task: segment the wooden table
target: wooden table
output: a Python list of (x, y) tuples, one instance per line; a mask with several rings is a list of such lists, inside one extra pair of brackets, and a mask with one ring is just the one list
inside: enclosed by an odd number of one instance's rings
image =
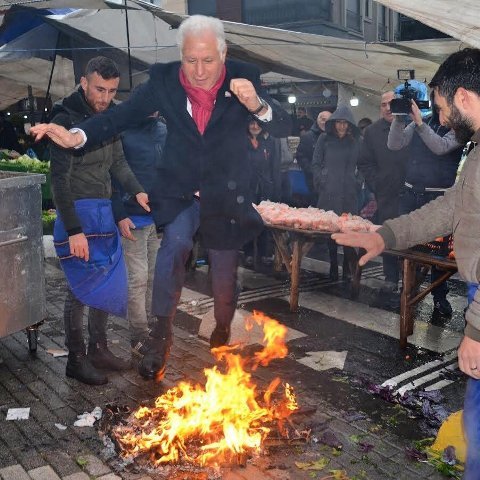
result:
[[(403, 283), (400, 300), (400, 344), (401, 348), (406, 348), (407, 342), (407, 337), (413, 333), (414, 321), (414, 306), (420, 301), (437, 286), (445, 281), (457, 272), (457, 266), (455, 260), (409, 249), (400, 251), (394, 250), (388, 250), (384, 253), (397, 256), (402, 259), (403, 267), (402, 279)], [(438, 279), (421, 290), (419, 288), (425, 277), (428, 272), (433, 266), (444, 272)], [(420, 267), (420, 273), (418, 273), (418, 267)]]
[[(457, 272), (457, 266), (455, 260), (410, 249), (406, 250), (386, 250), (386, 254), (394, 255), (401, 259), (403, 266), (402, 278), (403, 282), (400, 301), (400, 348), (406, 348), (407, 342), (407, 337), (413, 333), (414, 319), (414, 309), (417, 303), (421, 300), (436, 287)], [(281, 226), (265, 225), (272, 233), (276, 246), (275, 269), (280, 270), (282, 263), (290, 275), (291, 282), (290, 295), (290, 311), (294, 312), (298, 311), (299, 291), (301, 262), (303, 258), (317, 241), (330, 239), (332, 232), (325, 232), (304, 230)], [(352, 273), (351, 292), (351, 299), (358, 299), (362, 269), (358, 264), (358, 260), (362, 253), (355, 250), (355, 255), (351, 255), (350, 268)], [(437, 280), (420, 291), (419, 288), (432, 265), (445, 272)]]
[[(301, 262), (303, 258), (313, 246), (316, 241), (323, 240), (327, 240), (332, 234), (332, 232), (327, 232), (304, 230), (280, 226), (266, 225), (271, 232), (275, 242), (276, 247), (275, 264), (275, 269), (280, 270), (282, 263), (290, 275), (291, 282), (290, 295), (290, 312), (298, 312), (299, 289)], [(361, 269), (358, 264), (358, 253), (349, 257), (350, 271), (352, 276), (351, 287), (351, 298), (356, 299), (359, 293)]]

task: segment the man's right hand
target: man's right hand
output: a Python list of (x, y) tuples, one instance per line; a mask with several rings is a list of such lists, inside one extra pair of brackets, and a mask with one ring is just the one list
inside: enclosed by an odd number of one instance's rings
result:
[(135, 241), (136, 241), (136, 239), (131, 232), (132, 229), (135, 229), (135, 226), (129, 217), (123, 219), (118, 222), (118, 227), (120, 232), (122, 236), (130, 240)]
[(82, 233), (69, 236), (69, 241), (70, 251), (71, 255), (81, 258), (88, 262), (89, 258), (89, 251), (88, 242), (86, 236)]
[(338, 244), (351, 247), (357, 247), (365, 249), (366, 253), (359, 259), (359, 265), (364, 266), (368, 261), (382, 253), (385, 249), (385, 244), (383, 238), (376, 232), (363, 233), (353, 232), (347, 233), (338, 233), (332, 234), (331, 238)]
[(30, 128), (30, 134), (35, 136), (35, 141), (38, 141), (46, 135), (54, 142), (58, 145), (64, 148), (73, 148), (83, 144), (84, 138), (80, 132), (73, 133), (69, 131), (62, 126), (52, 123), (47, 124), (39, 124)]

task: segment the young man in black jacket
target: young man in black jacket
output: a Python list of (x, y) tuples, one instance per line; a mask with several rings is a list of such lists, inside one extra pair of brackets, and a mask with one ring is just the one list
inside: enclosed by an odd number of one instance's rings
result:
[[(129, 192), (135, 196), (137, 202), (148, 210), (148, 198), (126, 163), (120, 140), (114, 137), (100, 146), (71, 150), (60, 148), (53, 143), (50, 147), (52, 189), (58, 215), (54, 235), (55, 245), (69, 284), (64, 313), (66, 344), (69, 350), (66, 375), (87, 384), (104, 384), (109, 380), (100, 370), (123, 370), (128, 368), (128, 363), (113, 355), (107, 347), (106, 327), (109, 307), (117, 308), (118, 303), (126, 303), (126, 298), (115, 298), (116, 291), (121, 292), (122, 288), (110, 287), (104, 280), (114, 283), (114, 278), (121, 278), (124, 266), (110, 203), (111, 189), (111, 175)], [(55, 105), (51, 115), (54, 122), (69, 128), (110, 108), (119, 84), (119, 72), (114, 62), (106, 57), (95, 57), (88, 62), (79, 90)], [(83, 311), (86, 304), (90, 305), (88, 319), (89, 342), (86, 356), (83, 335)]]

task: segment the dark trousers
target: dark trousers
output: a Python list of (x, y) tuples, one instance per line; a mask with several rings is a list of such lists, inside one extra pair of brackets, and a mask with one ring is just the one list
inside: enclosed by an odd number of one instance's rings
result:
[[(407, 214), (419, 208), (433, 200), (444, 193), (439, 192), (416, 192), (412, 189), (405, 188), (400, 197), (400, 214)], [(447, 282), (444, 282), (431, 291), (435, 301), (445, 299), (448, 292), (448, 286)], [(431, 271), (431, 283), (440, 278), (443, 272), (432, 266)]]
[[(199, 226), (199, 203), (195, 201), (191, 206), (184, 210), (170, 223), (164, 227), (162, 241), (157, 254), (152, 292), (152, 314), (173, 320), (180, 297), (185, 277), (185, 265), (193, 245), (193, 237)], [(218, 325), (229, 325), (232, 321), (236, 306), (238, 293), (237, 284), (238, 250), (214, 250), (210, 249), (208, 253), (214, 303), (214, 316)]]
[[(465, 480), (474, 480), (479, 479), (480, 465), (480, 381), (469, 377), (467, 385), (464, 402), (463, 417), (463, 422), (467, 444), (467, 449), (464, 474), (462, 478)], [(478, 285), (474, 284), (469, 284), (468, 303), (470, 305), (474, 298)]]
[[(376, 196), (377, 204), (377, 218), (378, 224), (382, 224), (386, 220), (398, 217), (399, 215), (399, 198), (394, 195), (392, 196), (394, 197)], [(396, 256), (388, 255), (383, 255), (383, 270), (386, 281), (397, 285), (399, 278), (399, 262)]]
[[(343, 246), (343, 277), (346, 278), (350, 276), (352, 272), (350, 266), (355, 257), (355, 253), (353, 248)], [(328, 239), (327, 244), (329, 252), (330, 262), (330, 268), (334, 269), (338, 268), (338, 246), (336, 242), (332, 239)]]
[[(70, 353), (85, 353), (85, 345), (83, 335), (83, 316), (85, 307), (73, 294), (69, 289), (65, 301), (64, 320), (66, 340), (65, 343)], [(106, 344), (107, 340), (106, 333), (106, 329), (108, 313), (89, 306), (88, 321), (89, 344), (94, 344), (98, 343), (102, 344)]]

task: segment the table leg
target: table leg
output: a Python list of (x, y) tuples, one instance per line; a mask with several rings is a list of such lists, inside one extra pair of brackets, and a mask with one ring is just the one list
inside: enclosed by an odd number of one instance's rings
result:
[(360, 257), (365, 253), (364, 250), (357, 250), (353, 248), (348, 247), (344, 247), (344, 255), (346, 255), (349, 266), (351, 277), (351, 286), (350, 297), (354, 300), (358, 299), (359, 294), (360, 290), (360, 283), (362, 270), (358, 262)]
[(304, 242), (298, 237), (296, 238), (292, 238), (292, 253), (291, 276), (290, 306), (290, 311), (294, 312), (298, 311), (299, 290), (300, 274), (300, 268), (302, 257), (303, 250), (303, 246)]
[(284, 264), (288, 273), (291, 274), (291, 253), (290, 249), (288, 245), (288, 236), (282, 232), (272, 231), (272, 233), (275, 243), (277, 249), (280, 255), (282, 263)]
[(403, 286), (400, 299), (400, 345), (403, 350), (407, 345), (407, 337), (413, 333), (413, 317), (412, 312), (413, 306), (410, 301), (415, 289), (416, 277), (415, 279), (416, 272), (415, 263), (406, 258), (403, 261)]

